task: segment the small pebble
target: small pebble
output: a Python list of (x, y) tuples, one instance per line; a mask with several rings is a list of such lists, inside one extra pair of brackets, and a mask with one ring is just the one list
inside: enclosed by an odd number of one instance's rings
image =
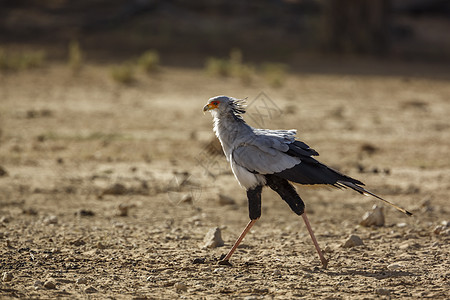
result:
[(385, 220), (383, 207), (379, 207), (378, 205), (373, 205), (372, 210), (365, 213), (360, 224), (361, 225), (365, 227), (376, 226), (382, 226), (385, 224)]
[(116, 183), (108, 187), (103, 191), (102, 195), (123, 195), (127, 193), (128, 191), (128, 190), (125, 185), (124, 185), (120, 183)]
[(219, 268), (217, 268), (213, 270), (213, 273), (219, 273), (225, 271), (225, 268), (221, 267)]
[(438, 225), (433, 229), (433, 233), (437, 235), (446, 236), (448, 236), (450, 232), (450, 227), (449, 229), (447, 225)]
[(9, 218), (6, 216), (2, 216), (0, 219), (0, 223), (9, 223), (10, 222), (10, 218)]
[(387, 268), (392, 271), (396, 271), (401, 269), (405, 267), (404, 266), (398, 263), (393, 263), (389, 265), (388, 264)]
[(204, 238), (204, 243), (203, 247), (206, 248), (214, 248), (219, 247), (224, 245), (224, 241), (223, 241), (221, 236), (221, 232), (220, 228), (216, 227), (215, 228), (211, 228), (207, 233)]
[(88, 282), (87, 278), (83, 277), (81, 277), (77, 279), (76, 282), (78, 284), (87, 284)]
[(181, 203), (184, 203), (189, 204), (193, 203), (193, 197), (191, 196), (192, 195), (187, 194), (183, 195), (181, 199)]
[(375, 291), (376, 294), (381, 295), (386, 295), (386, 296), (390, 295), (390, 290), (382, 288), (377, 288)]
[(99, 249), (106, 249), (106, 246), (100, 242), (99, 241), (96, 245), (96, 248)]
[(8, 173), (4, 167), (0, 166), (0, 177), (7, 176), (8, 174)]
[(119, 203), (118, 209), (119, 213), (118, 211), (118, 216), (124, 216), (122, 217), (128, 216), (130, 206), (126, 204), (122, 203), (120, 205)]
[(363, 245), (363, 242), (359, 236), (355, 235), (351, 235), (345, 242), (343, 245), (344, 248), (349, 248), (357, 246)]
[(8, 282), (12, 280), (13, 278), (13, 276), (11, 272), (4, 272), (2, 276), (2, 281), (4, 282)]
[(94, 293), (98, 292), (97, 289), (94, 288), (90, 286), (91, 287), (87, 287), (84, 291), (86, 293), (91, 294), (89, 293)]
[(45, 222), (43, 223), (47, 225), (52, 224), (57, 224), (58, 222), (58, 218), (56, 216), (52, 215), (53, 216), (49, 216), (45, 218), (43, 222)]
[(205, 262), (205, 258), (195, 258), (192, 263), (195, 264), (204, 264)]
[(53, 281), (49, 280), (45, 282), (43, 286), (47, 289), (55, 289), (56, 287), (55, 283)]
[(276, 276), (281, 276), (282, 274), (282, 272), (278, 269), (277, 269), (273, 271), (273, 275)]
[(76, 213), (76, 214), (83, 217), (88, 216), (95, 216), (95, 213), (93, 211), (89, 210), (82, 209), (80, 210)]
[(177, 292), (178, 291), (187, 291), (187, 286), (185, 284), (181, 283), (175, 283), (174, 286)]
[(35, 288), (36, 287), (40, 287), (43, 286), (43, 282), (38, 280), (37, 279), (34, 283)]

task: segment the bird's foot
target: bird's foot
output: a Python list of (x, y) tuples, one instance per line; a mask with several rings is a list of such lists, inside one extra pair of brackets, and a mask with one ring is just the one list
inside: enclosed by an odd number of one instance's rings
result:
[(322, 264), (322, 268), (325, 269), (327, 269), (328, 264), (329, 260), (327, 259), (323, 259), (325, 260), (321, 260)]
[(232, 264), (227, 260), (219, 260), (218, 264), (221, 265), (232, 266)]

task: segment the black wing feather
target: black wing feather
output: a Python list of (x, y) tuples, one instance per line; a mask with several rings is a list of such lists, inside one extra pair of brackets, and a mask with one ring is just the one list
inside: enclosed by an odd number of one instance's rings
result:
[[(290, 181), (302, 184), (329, 184), (338, 187), (348, 186), (344, 183), (347, 182), (359, 185), (365, 185), (360, 181), (355, 179), (341, 173), (321, 163), (311, 156), (319, 156), (318, 152), (308, 146), (306, 143), (297, 140), (289, 145), (289, 149), (286, 154), (301, 158), (301, 163), (293, 167), (274, 174)], [(352, 187), (351, 185), (347, 187)]]

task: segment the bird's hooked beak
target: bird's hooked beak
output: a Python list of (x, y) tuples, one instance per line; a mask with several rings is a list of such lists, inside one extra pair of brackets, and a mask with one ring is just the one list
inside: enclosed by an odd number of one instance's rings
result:
[(213, 109), (217, 109), (218, 107), (218, 105), (216, 105), (213, 103), (209, 103), (203, 107), (203, 111), (205, 114), (205, 112)]

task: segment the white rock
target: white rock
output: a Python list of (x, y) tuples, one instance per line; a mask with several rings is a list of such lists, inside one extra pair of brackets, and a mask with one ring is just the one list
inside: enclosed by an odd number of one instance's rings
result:
[(363, 242), (359, 236), (355, 235), (351, 235), (345, 242), (343, 245), (344, 248), (349, 248), (357, 246), (363, 245)]
[(193, 199), (192, 195), (188, 194), (184, 194), (186, 195), (183, 195), (180, 202), (183, 203), (191, 204), (193, 203)]
[(203, 247), (206, 248), (214, 248), (219, 247), (224, 245), (224, 241), (223, 241), (221, 236), (221, 232), (220, 228), (216, 227), (215, 228), (211, 228), (207, 233), (204, 238), (204, 243)]
[(385, 224), (384, 209), (383, 207), (380, 207), (376, 205), (372, 206), (372, 210), (365, 213), (360, 224), (361, 225), (366, 227), (375, 226), (382, 226)]
[(49, 216), (45, 218), (43, 222), (47, 225), (52, 224), (57, 224), (58, 222), (58, 220), (57, 216), (51, 215), (53, 216)]
[(393, 271), (397, 271), (404, 268), (404, 266), (402, 264), (398, 263), (394, 263), (390, 264), (386, 267), (390, 270)]

